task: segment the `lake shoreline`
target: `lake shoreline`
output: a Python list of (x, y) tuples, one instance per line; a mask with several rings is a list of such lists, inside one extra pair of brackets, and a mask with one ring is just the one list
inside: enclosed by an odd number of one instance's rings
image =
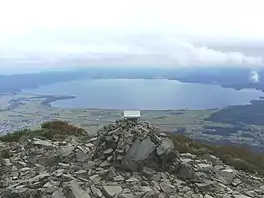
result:
[(249, 89), (237, 91), (231, 88), (223, 88), (218, 85), (206, 85), (194, 83), (182, 83), (176, 80), (166, 80), (160, 79), (150, 80), (140, 79), (136, 80), (126, 79), (98, 79), (90, 80), (91, 79), (71, 82), (65, 82), (48, 86), (43, 86), (37, 89), (30, 90), (26, 90), (27, 93), (57, 96), (58, 94), (70, 97), (56, 98), (48, 99), (45, 103), (54, 107), (63, 108), (84, 108), (107, 109), (134, 109), (157, 110), (171, 109), (175, 110), (182, 109), (200, 110), (207, 109), (223, 108), (232, 105), (246, 105), (264, 96), (263, 92), (256, 90)]
[(54, 102), (61, 100), (67, 100), (74, 99), (77, 97), (75, 96), (69, 96), (71, 95), (67, 96), (59, 96), (49, 95), (45, 96), (45, 95), (41, 98), (45, 98), (46, 99), (42, 102), (40, 103), (43, 105), (49, 107), (53, 107), (52, 104)]
[[(182, 127), (188, 131), (184, 134), (189, 136), (194, 139), (209, 140), (216, 143), (229, 141), (238, 144), (242, 142), (253, 146), (258, 150), (263, 149), (264, 133), (264, 121), (261, 119), (264, 112), (264, 103), (262, 99), (250, 105), (240, 105), (224, 108), (218, 108), (202, 110), (193, 110), (189, 109), (173, 110), (141, 110), (141, 119), (149, 121), (160, 128), (162, 131), (173, 132), (179, 132)], [(104, 124), (108, 124), (118, 119), (123, 119), (123, 110), (119, 109), (91, 108), (76, 108), (72, 109), (64, 108), (54, 108), (48, 103), (57, 100), (74, 98), (74, 96), (63, 96), (41, 95), (25, 93), (13, 97), (12, 101), (17, 102), (17, 106), (13, 110), (5, 112), (0, 112), (3, 119), (2, 132), (11, 132), (23, 129), (22, 127), (30, 128), (39, 126), (43, 122), (56, 119), (68, 121), (84, 128), (92, 134), (96, 134), (97, 129)]]

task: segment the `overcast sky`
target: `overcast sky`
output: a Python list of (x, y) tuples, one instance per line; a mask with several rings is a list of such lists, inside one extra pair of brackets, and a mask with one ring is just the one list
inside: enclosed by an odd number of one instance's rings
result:
[(73, 66), (74, 63), (84, 66), (110, 66), (114, 65), (125, 66), (142, 66), (146, 65), (175, 67), (184, 66), (194, 67), (202, 65), (259, 67), (263, 65), (264, 35), (263, 21), (264, 17), (264, 0), (258, 0), (137, 0), (26, 0), (9, 0), (0, 2), (0, 69), (10, 65), (21, 68), (26, 67), (30, 68), (61, 67)]

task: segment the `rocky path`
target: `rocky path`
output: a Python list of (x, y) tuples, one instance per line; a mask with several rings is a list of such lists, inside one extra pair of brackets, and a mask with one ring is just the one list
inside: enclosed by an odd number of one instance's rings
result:
[(85, 141), (81, 141), (75, 136), (68, 137), (63, 140), (28, 139), (24, 141), (13, 143), (0, 142), (0, 149), (2, 153), (0, 175), (0, 198), (88, 198), (92, 197), (99, 198), (171, 198), (245, 198), (249, 197), (256, 198), (264, 197), (264, 179), (247, 173), (236, 170), (222, 163), (217, 157), (209, 155), (201, 157), (186, 153), (180, 155), (175, 149), (173, 143), (165, 134), (157, 134), (156, 129), (146, 122), (134, 123), (125, 120), (121, 120), (104, 127), (98, 131), (98, 137)]

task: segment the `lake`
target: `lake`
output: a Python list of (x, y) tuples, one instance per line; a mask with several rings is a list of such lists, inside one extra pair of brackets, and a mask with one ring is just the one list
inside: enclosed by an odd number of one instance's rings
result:
[(138, 109), (147, 110), (182, 109), (198, 109), (219, 108), (226, 107), (230, 105), (238, 105), (247, 104), (252, 100), (259, 99), (257, 98), (264, 95), (264, 93), (251, 89), (236, 90), (229, 88), (223, 88), (217, 85), (210, 85), (186, 83), (182, 83), (176, 80), (156, 79), (91, 79), (87, 80), (82, 80), (59, 83), (47, 86), (41, 86), (35, 89), (31, 89), (23, 90), (23, 92), (38, 94), (63, 95), (71, 95), (77, 97), (74, 99), (57, 101), (52, 103), (52, 106), (64, 108), (94, 108), (117, 109)]

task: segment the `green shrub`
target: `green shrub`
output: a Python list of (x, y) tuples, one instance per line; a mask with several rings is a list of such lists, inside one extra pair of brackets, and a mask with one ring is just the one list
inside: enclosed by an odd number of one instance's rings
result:
[(58, 120), (53, 120), (55, 121), (51, 121), (43, 123), (41, 126), (42, 129), (46, 129), (51, 131), (55, 134), (58, 135), (62, 135), (62, 136), (66, 135), (70, 135), (83, 136), (87, 135), (87, 134), (84, 129), (77, 127), (72, 125), (67, 122)]
[(28, 129), (12, 132), (14, 133), (9, 133), (3, 136), (0, 136), (0, 140), (4, 142), (17, 142), (17, 141), (29, 138), (33, 138), (35, 137), (48, 139), (52, 140), (53, 139), (58, 139), (65, 138), (72, 135), (80, 137), (82, 139), (89, 139), (89, 137), (87, 133), (84, 129), (74, 126), (68, 123), (63, 121), (55, 120), (56, 121), (52, 121), (46, 122), (41, 125), (41, 129), (33, 130)]
[(16, 131), (12, 133), (7, 133), (6, 135), (2, 136), (0, 136), (0, 140), (6, 142), (15, 142), (19, 140), (21, 138), (27, 136), (31, 136), (29, 135), (33, 132), (32, 131), (28, 129), (26, 129), (22, 130)]

